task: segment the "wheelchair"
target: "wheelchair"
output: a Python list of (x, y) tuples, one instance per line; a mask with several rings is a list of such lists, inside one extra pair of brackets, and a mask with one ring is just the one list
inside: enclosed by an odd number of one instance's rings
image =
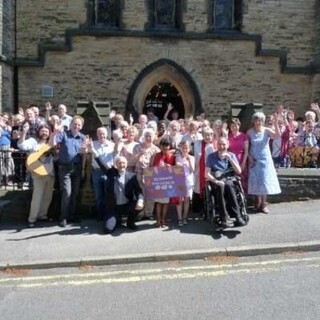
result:
[[(211, 191), (214, 187), (212, 182), (207, 181), (205, 186), (204, 193), (204, 200), (203, 207), (205, 217), (209, 220), (215, 232), (216, 231), (224, 229), (221, 223), (222, 223), (219, 212), (220, 209), (218, 205), (213, 192)], [(249, 216), (247, 210), (247, 204), (246, 199), (244, 195), (244, 191), (241, 182), (241, 178), (235, 175), (231, 175), (224, 178), (229, 180), (231, 179), (235, 187), (237, 201), (239, 206), (240, 215), (247, 225), (249, 221)], [(232, 216), (229, 218), (237, 218)]]

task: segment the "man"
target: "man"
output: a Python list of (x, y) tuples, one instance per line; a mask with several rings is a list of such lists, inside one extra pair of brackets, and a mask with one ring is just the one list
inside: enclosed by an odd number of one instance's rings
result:
[(36, 117), (34, 112), (32, 108), (29, 108), (25, 110), (25, 119), (21, 124), (19, 128), (19, 131), (23, 131), (23, 127), (27, 122), (29, 127), (29, 128), (26, 134), (26, 139), (29, 139), (30, 137), (37, 138), (37, 133), (41, 123)]
[(218, 139), (217, 146), (218, 150), (208, 155), (206, 163), (206, 178), (212, 183), (216, 201), (220, 210), (221, 226), (225, 228), (233, 226), (233, 222), (229, 220), (229, 216), (236, 217), (236, 226), (243, 226), (246, 224), (240, 214), (240, 209), (237, 200), (234, 184), (232, 179), (220, 180), (214, 176), (214, 173), (219, 170), (224, 171), (232, 167), (236, 174), (240, 175), (241, 171), (241, 168), (235, 155), (231, 152), (227, 152), (229, 145), (228, 140), (223, 137)]
[(166, 112), (165, 113), (163, 117), (164, 120), (178, 120), (179, 118), (179, 114), (178, 110), (175, 109), (172, 103), (168, 103)]
[(104, 233), (112, 233), (117, 225), (121, 222), (121, 215), (127, 215), (127, 220), (126, 227), (132, 230), (136, 230), (137, 228), (135, 221), (138, 214), (143, 208), (144, 204), (143, 194), (135, 174), (126, 170), (127, 168), (127, 161), (125, 157), (121, 156), (117, 156), (115, 159), (115, 168), (108, 170), (103, 166), (99, 157), (96, 159), (101, 168), (107, 175), (105, 200), (106, 198), (106, 210), (103, 217), (104, 223)]
[(97, 134), (98, 140), (89, 142), (93, 145), (88, 146), (93, 155), (91, 164), (92, 168), (91, 175), (96, 207), (98, 216), (101, 220), (105, 211), (105, 182), (107, 178), (106, 174), (102, 171), (99, 165), (95, 159), (98, 156), (103, 166), (107, 169), (109, 169), (113, 166), (115, 153), (114, 152), (115, 144), (107, 139), (108, 135), (108, 131), (105, 127), (101, 127), (97, 129)]
[(61, 206), (60, 221), (59, 225), (62, 227), (66, 227), (68, 219), (71, 222), (76, 222), (80, 220), (76, 215), (76, 202), (80, 189), (80, 185), (83, 174), (84, 163), (84, 159), (83, 155), (84, 151), (82, 147), (85, 143), (86, 137), (80, 132), (84, 123), (84, 119), (80, 116), (74, 116), (70, 125), (71, 129), (66, 131), (61, 132), (58, 124), (55, 126), (54, 131), (50, 138), (50, 145), (53, 146), (59, 145), (58, 163), (59, 169), (59, 181), (61, 192)]
[(72, 116), (68, 115), (67, 112), (67, 107), (63, 104), (59, 104), (58, 109), (58, 114), (60, 118), (62, 127), (65, 129), (63, 130), (69, 130), (70, 128), (71, 123), (73, 119)]
[(36, 106), (31, 106), (31, 108), (34, 112), (35, 117), (36, 121), (40, 123), (40, 125), (47, 124), (47, 123), (46, 119), (41, 116), (40, 115), (40, 111), (38, 107)]
[[(43, 165), (48, 171), (44, 170), (43, 174), (40, 175), (39, 172), (30, 170), (32, 175), (33, 183), (33, 191), (29, 215), (28, 222), (30, 228), (34, 227), (37, 220), (44, 221), (48, 220), (47, 214), (52, 198), (54, 184), (54, 180), (53, 157), (52, 153), (39, 153), (39, 158), (35, 157), (35, 161), (38, 161), (40, 165)], [(44, 125), (40, 126), (37, 133), (37, 138), (33, 138), (25, 139), (29, 128), (28, 124), (25, 124), (18, 141), (18, 148), (23, 151), (28, 152), (37, 153), (42, 146), (48, 146), (48, 142), (50, 135), (50, 130), (48, 126)]]

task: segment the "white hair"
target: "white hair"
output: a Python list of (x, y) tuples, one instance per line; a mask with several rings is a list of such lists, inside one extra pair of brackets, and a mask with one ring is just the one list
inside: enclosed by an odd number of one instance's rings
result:
[(157, 122), (152, 120), (147, 123), (147, 128), (150, 128), (153, 129), (156, 133), (157, 129)]
[(114, 161), (115, 165), (118, 161), (125, 161), (127, 164), (127, 159), (123, 156), (119, 155), (115, 157)]
[(257, 112), (255, 112), (252, 116), (252, 120), (259, 119), (263, 121), (264, 122), (266, 118), (265, 114), (263, 112), (259, 111)]
[(315, 112), (309, 110), (309, 112), (308, 110), (305, 114), (305, 118), (309, 117), (307, 116), (313, 117), (311, 118), (315, 120), (316, 119), (316, 115)]

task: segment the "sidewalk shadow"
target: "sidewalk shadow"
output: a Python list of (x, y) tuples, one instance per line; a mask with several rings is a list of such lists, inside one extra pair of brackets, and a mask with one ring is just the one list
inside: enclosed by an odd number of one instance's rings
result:
[[(37, 228), (33, 229), (36, 230), (33, 232), (39, 232), (38, 234), (34, 234), (23, 238), (15, 239), (8, 239), (5, 241), (11, 241), (16, 242), (40, 238), (57, 235), (65, 236), (68, 235), (76, 235), (85, 234), (89, 235), (94, 234), (99, 235), (99, 234), (103, 235), (102, 229), (101, 231), (96, 228), (92, 228), (88, 226), (85, 226), (73, 225), (73, 229), (67, 228), (50, 232), (40, 233), (42, 228)], [(56, 228), (56, 225), (51, 226)], [(50, 228), (48, 225), (46, 228)]]
[(167, 229), (163, 230), (165, 232), (173, 231), (174, 230), (178, 230), (182, 233), (191, 234), (199, 234), (211, 236), (214, 240), (218, 240), (223, 237), (227, 237), (229, 239), (233, 239), (242, 233), (241, 232), (238, 227), (234, 227), (227, 229), (218, 230), (214, 230), (210, 222), (200, 218), (194, 219), (189, 219), (187, 224), (182, 227), (178, 227), (176, 221), (170, 221), (169, 225)]
[[(53, 223), (49, 222), (45, 223), (39, 223), (36, 228), (29, 229), (26, 223), (22, 226), (19, 226), (19, 228), (12, 228), (13, 231), (12, 234), (21, 232), (25, 230), (30, 230), (34, 233), (38, 232), (38, 234), (34, 234), (23, 238), (15, 239), (8, 239), (5, 241), (21, 241), (51, 236), (58, 235), (64, 236), (69, 235), (78, 235), (82, 234), (91, 235), (112, 236), (117, 237), (124, 233), (131, 233), (138, 232), (153, 228), (153, 226), (148, 224), (140, 225), (138, 230), (134, 231), (127, 228), (123, 225), (119, 226), (110, 234), (105, 234), (103, 231), (103, 226), (102, 222), (95, 222), (91, 220), (87, 220), (79, 223), (70, 224), (65, 228), (61, 228), (57, 226), (57, 223)], [(51, 228), (60, 228), (59, 230), (55, 230), (51, 232), (43, 232), (44, 230)], [(10, 230), (8, 227), (6, 230)]]

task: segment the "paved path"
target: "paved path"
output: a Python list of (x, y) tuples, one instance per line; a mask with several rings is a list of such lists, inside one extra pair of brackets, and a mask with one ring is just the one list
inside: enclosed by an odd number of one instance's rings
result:
[(275, 204), (270, 205), (270, 215), (250, 214), (250, 224), (246, 227), (227, 229), (220, 234), (213, 234), (210, 224), (206, 221), (194, 219), (190, 221), (188, 225), (182, 228), (177, 228), (174, 221), (168, 229), (155, 229), (152, 221), (142, 221), (138, 223), (140, 230), (133, 233), (124, 227), (117, 230), (114, 235), (104, 235), (101, 231), (101, 224), (93, 220), (86, 220), (81, 223), (69, 226), (65, 229), (60, 228), (54, 223), (44, 223), (33, 229), (28, 229), (24, 223), (16, 225), (11, 222), (3, 222), (0, 226), (0, 269), (8, 266), (34, 268), (73, 266), (81, 264), (104, 264), (155, 261), (171, 259), (185, 259), (202, 258), (213, 255), (251, 255), (302, 250), (320, 250), (320, 200), (311, 200), (313, 201)]

